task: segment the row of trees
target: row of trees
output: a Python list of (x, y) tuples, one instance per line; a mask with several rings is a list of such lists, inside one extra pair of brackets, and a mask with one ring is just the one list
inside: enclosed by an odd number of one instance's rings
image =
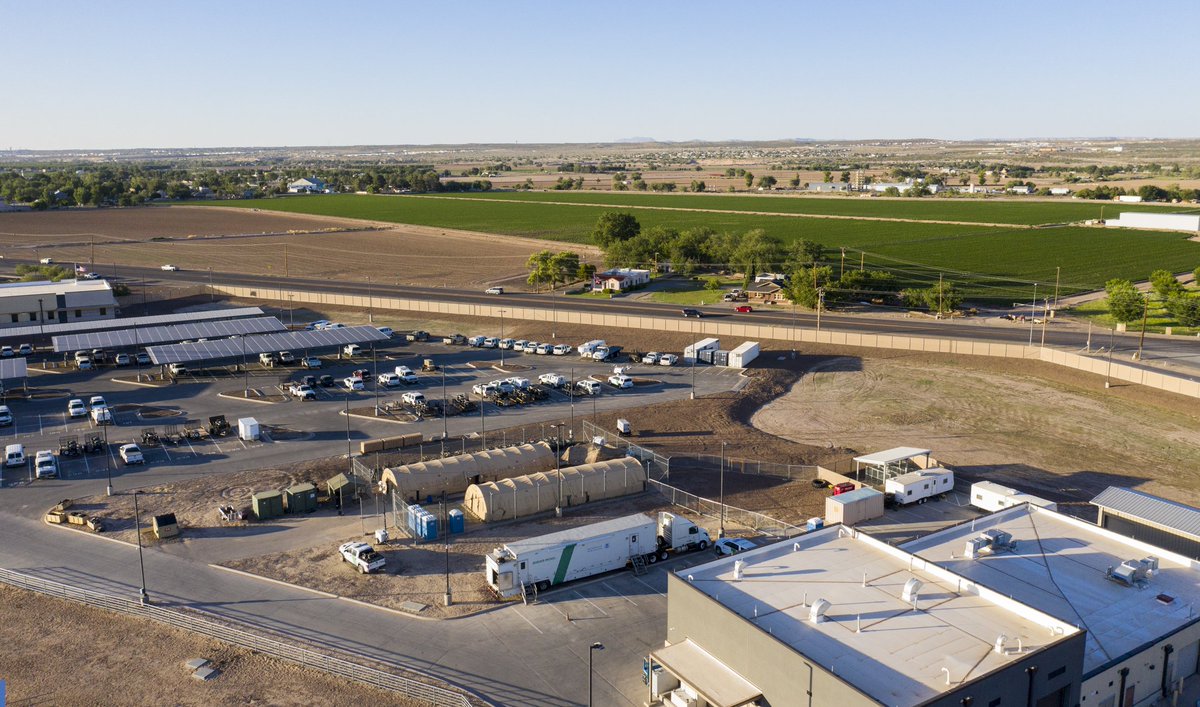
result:
[(568, 251), (555, 252), (548, 250), (543, 250), (531, 255), (526, 263), (531, 271), (527, 279), (528, 284), (535, 287), (535, 291), (539, 291), (542, 286), (548, 285), (552, 288), (558, 285), (578, 280), (590, 280), (595, 271), (595, 265), (580, 262), (579, 254)]
[[(1200, 326), (1200, 293), (1187, 290), (1169, 270), (1156, 270), (1150, 276), (1151, 291), (1147, 294), (1139, 291), (1130, 280), (1122, 279), (1111, 279), (1105, 285), (1109, 314), (1116, 322), (1131, 323), (1145, 316), (1152, 301), (1157, 301), (1182, 326), (1192, 327)], [(1200, 280), (1200, 268), (1196, 268), (1196, 277)]]

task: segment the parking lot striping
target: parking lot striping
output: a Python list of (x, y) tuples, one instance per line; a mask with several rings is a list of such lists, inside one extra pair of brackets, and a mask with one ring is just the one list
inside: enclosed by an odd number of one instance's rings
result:
[(513, 611), (530, 625), (536, 631), (540, 634), (544, 634), (533, 622), (517, 609), (515, 605), (513, 605)]
[(574, 593), (582, 599), (591, 605), (599, 611), (606, 617), (610, 616), (600, 607), (585, 596), (581, 594), (577, 589)]
[(168, 460), (168, 462), (173, 462), (173, 460), (171, 456), (165, 446), (160, 446), (160, 448), (166, 456)]
[(654, 587), (650, 585), (638, 577), (633, 575), (632, 579), (642, 584), (655, 593), (663, 597), (668, 596), (664, 593), (659, 591)]
[(633, 605), (637, 606), (636, 602), (632, 601), (629, 597), (625, 595), (607, 583), (602, 581), (601, 584), (612, 592), (620, 596)]

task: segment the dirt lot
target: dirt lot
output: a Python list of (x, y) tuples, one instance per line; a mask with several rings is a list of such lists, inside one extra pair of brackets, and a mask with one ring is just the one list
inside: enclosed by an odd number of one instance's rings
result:
[[(92, 261), (91, 237), (95, 235), (95, 269), (102, 273), (120, 273), (120, 265), (155, 266), (170, 263), (190, 272), (207, 270), (277, 276), (366, 281), (400, 285), (481, 288), (499, 284), (512, 289), (524, 289), (527, 256), (546, 247), (545, 241), (452, 230), (303, 215), (286, 215), (231, 208), (167, 207), (0, 214), (0, 251), (5, 257), (33, 260), (33, 245), (40, 245), (36, 255), (67, 263)], [(593, 248), (575, 247), (586, 258), (598, 254)], [(380, 267), (391, 261), (396, 267)]]
[[(20, 646), (20, 650), (5, 651), (0, 670), (7, 684), (9, 704), (163, 704), (186, 705), (238, 704), (307, 705), (317, 702), (330, 705), (390, 704), (415, 707), (418, 703), (312, 671), (182, 630), (0, 585), (0, 641), (7, 646)], [(221, 671), (218, 677), (205, 683), (192, 678), (182, 663), (193, 658), (207, 658)]]
[[(386, 545), (375, 546), (387, 560), (386, 571), (364, 576), (324, 546), (274, 554), (223, 563), (227, 566), (395, 609), (400, 609), (408, 601), (425, 606), (416, 614), (430, 618), (447, 618), (474, 613), (501, 605), (487, 587), (484, 577), (484, 555), (504, 543), (639, 512), (648, 512), (668, 509), (657, 494), (649, 493), (565, 510), (562, 518), (546, 517), (513, 523), (471, 524), (466, 534), (454, 536), (448, 552), (453, 603), (449, 608), (442, 605), (446, 584), (447, 547), (440, 541), (418, 545), (407, 538), (394, 539)], [(696, 519), (698, 523), (712, 524), (702, 519)]]

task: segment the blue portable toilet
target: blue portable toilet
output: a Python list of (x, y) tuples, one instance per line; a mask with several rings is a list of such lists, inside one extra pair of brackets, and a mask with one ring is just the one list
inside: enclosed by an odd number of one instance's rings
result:
[(465, 517), (461, 510), (455, 509), (448, 512), (448, 530), (450, 534), (463, 533), (465, 529)]
[(823, 519), (819, 517), (814, 517), (807, 520), (806, 525), (806, 531), (812, 531), (821, 529), (824, 525)]
[(436, 517), (429, 512), (425, 511), (421, 517), (418, 535), (421, 540), (428, 541), (436, 540), (438, 536), (438, 525)]

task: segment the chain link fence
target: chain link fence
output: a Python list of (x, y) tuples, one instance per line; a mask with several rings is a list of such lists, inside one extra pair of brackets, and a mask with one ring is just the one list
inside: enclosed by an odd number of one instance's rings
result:
[[(724, 518), (726, 522), (744, 527), (766, 535), (778, 538), (788, 538), (802, 533), (806, 530), (763, 514), (731, 506), (726, 504)], [(721, 503), (689, 493), (668, 484), (652, 480), (648, 483), (674, 505), (704, 516), (716, 519), (721, 518)]]
[(210, 637), (282, 660), (403, 696), (425, 701), (438, 707), (471, 707), (491, 704), (474, 696), (368, 666), (348, 659), (353, 653), (344, 658), (320, 652), (298, 645), (294, 637), (281, 640), (248, 631), (189, 612), (142, 604), (138, 601), (79, 588), (0, 568), (0, 582), (23, 589), (157, 622)]
[(701, 470), (720, 470), (723, 460), (725, 472), (753, 475), (760, 475), (784, 478), (791, 480), (816, 478), (819, 466), (813, 465), (798, 465), (729, 457), (722, 458), (718, 455), (704, 454), (673, 455), (670, 460), (673, 471)]

